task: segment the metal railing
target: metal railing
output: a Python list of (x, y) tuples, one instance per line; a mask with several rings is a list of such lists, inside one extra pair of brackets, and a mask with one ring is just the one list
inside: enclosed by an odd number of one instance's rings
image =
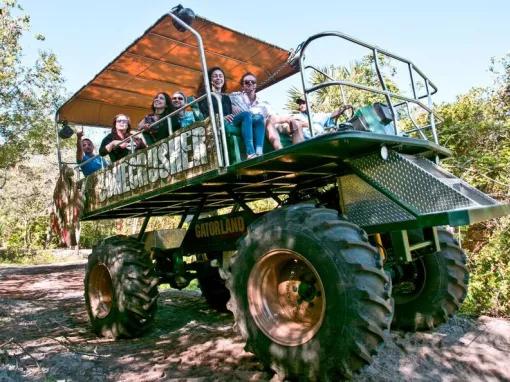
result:
[[(298, 56), (304, 99), (307, 106), (307, 110), (311, 110), (310, 105), (309, 94), (326, 87), (332, 86), (336, 86), (340, 87), (343, 102), (346, 103), (345, 91), (344, 87), (354, 88), (360, 90), (380, 95), (384, 97), (392, 113), (394, 120), (394, 131), (397, 136), (402, 132), (399, 127), (397, 108), (404, 106), (414, 129), (404, 131), (407, 133), (418, 133), (422, 139), (427, 139), (423, 131), (430, 130), (434, 141), (437, 145), (438, 141), (436, 126), (436, 119), (433, 110), (432, 97), (437, 91), (437, 87), (429, 80), (427, 76), (414, 65), (411, 61), (373, 45), (369, 44), (339, 32), (329, 31), (317, 34), (310, 37), (305, 41), (299, 45), (294, 54), (289, 60), (295, 60)], [(379, 83), (379, 87), (370, 86), (343, 80), (335, 79), (323, 71), (311, 65), (305, 65), (304, 61), (306, 48), (314, 41), (326, 37), (337, 37), (370, 50), (373, 62)], [(382, 74), (379, 56), (383, 56), (391, 58), (405, 64), (408, 69), (412, 92), (412, 97), (407, 97), (389, 90), (387, 82)], [(419, 126), (413, 117), (409, 107), (410, 103), (416, 105), (428, 113), (429, 124), (425, 126)], [(305, 76), (305, 69), (311, 69), (325, 76), (328, 80), (322, 83), (307, 87)], [(426, 93), (423, 95), (418, 95), (416, 90), (417, 84), (414, 73), (418, 74), (424, 83)], [(308, 117), (311, 135), (313, 136), (311, 117), (309, 113)], [(421, 101), (426, 98), (427, 100), (427, 106)], [(395, 104), (394, 100), (400, 101)]]
[[(215, 128), (216, 124), (211, 122), (213, 133), (213, 137), (215, 141), (215, 147), (217, 152), (218, 166), (221, 167), (229, 166), (230, 162), (228, 156), (225, 128), (223, 118), (219, 118), (219, 131)], [(183, 106), (164, 117), (156, 121), (149, 125), (148, 130), (156, 125), (160, 125), (163, 121), (167, 121), (168, 135), (170, 138), (174, 133), (172, 127), (171, 118), (187, 108), (199, 102), (207, 96), (205, 94), (194, 99)], [(140, 130), (117, 143), (114, 147), (117, 147), (123, 143), (129, 142), (131, 154), (135, 152), (135, 146), (134, 141), (135, 137), (139, 136), (146, 132), (146, 130)], [(102, 157), (102, 156), (98, 154), (84, 161), (79, 163), (74, 166), (74, 170), (79, 173), (79, 169), (83, 166), (93, 161), (95, 158)], [(218, 114), (223, 117), (223, 113), (221, 101), (221, 96), (213, 92), (210, 94), (216, 98), (218, 106)], [(221, 142), (221, 150), (220, 147), (220, 140)], [(105, 167), (101, 166), (103, 170)], [(69, 164), (64, 162), (60, 163)]]

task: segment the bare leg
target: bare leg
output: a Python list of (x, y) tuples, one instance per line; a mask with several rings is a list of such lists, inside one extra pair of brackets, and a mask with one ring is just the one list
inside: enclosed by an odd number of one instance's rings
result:
[(279, 122), (279, 116), (277, 116), (271, 115), (268, 119), (266, 125), (266, 129), (267, 137), (269, 141), (275, 150), (281, 149), (282, 147), (278, 132), (275, 127), (274, 125)]
[(303, 128), (303, 123), (300, 121), (294, 119), (289, 121), (290, 128), (292, 133), (292, 143), (294, 144), (299, 143), (304, 141)]

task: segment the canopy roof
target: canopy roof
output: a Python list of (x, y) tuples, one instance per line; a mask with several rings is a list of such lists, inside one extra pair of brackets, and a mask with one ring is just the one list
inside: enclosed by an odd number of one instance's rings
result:
[[(58, 120), (82, 125), (110, 127), (114, 116), (119, 113), (126, 113), (135, 123), (150, 111), (150, 106), (153, 98), (158, 92), (165, 91), (170, 94), (180, 89), (187, 95), (197, 95), (197, 89), (203, 78), (197, 41), (190, 31), (180, 32), (173, 26), (171, 16), (164, 15), (141, 36), (68, 100), (58, 111)], [(200, 17), (196, 17), (192, 26), (202, 36), (208, 67), (219, 66), (225, 71), (230, 91), (238, 90), (239, 78), (246, 72), (252, 72), (257, 76), (260, 90), (293, 74), (298, 71), (286, 62), (290, 52), (286, 50), (232, 30)]]

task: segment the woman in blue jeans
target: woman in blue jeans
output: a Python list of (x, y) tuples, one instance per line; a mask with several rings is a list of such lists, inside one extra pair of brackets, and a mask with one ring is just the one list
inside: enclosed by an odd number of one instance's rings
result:
[(252, 73), (248, 72), (241, 77), (241, 91), (230, 94), (234, 116), (233, 121), (234, 126), (239, 127), (246, 147), (246, 158), (250, 159), (263, 154), (263, 147), (265, 135), (265, 122), (269, 113), (269, 105), (266, 103), (257, 99), (256, 90), (256, 78)]

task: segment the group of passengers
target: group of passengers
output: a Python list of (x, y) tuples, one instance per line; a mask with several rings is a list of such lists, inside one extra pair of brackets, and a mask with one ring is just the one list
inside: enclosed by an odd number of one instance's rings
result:
[[(244, 142), (246, 159), (251, 159), (263, 154), (265, 134), (274, 149), (282, 148), (279, 134), (285, 134), (291, 136), (293, 145), (310, 138), (306, 102), (300, 98), (296, 99), (300, 113), (289, 115), (279, 115), (272, 113), (270, 105), (266, 102), (259, 99), (256, 92), (257, 82), (255, 75), (249, 72), (244, 74), (240, 79), (241, 90), (228, 94), (225, 72), (217, 66), (208, 70), (210, 90), (220, 96), (225, 125), (229, 125), (239, 131)], [(132, 129), (130, 118), (123, 113), (114, 117), (111, 131), (102, 141), (99, 151), (100, 156), (109, 156), (113, 163), (135, 150), (149, 146), (162, 139), (180, 128), (184, 128), (210, 114), (206, 97), (191, 111), (186, 110), (187, 99), (183, 91), (176, 91), (171, 97), (165, 92), (158, 93), (152, 101), (151, 110), (139, 123), (137, 131)], [(84, 138), (81, 130), (77, 135), (77, 162), (82, 163), (93, 157), (94, 147), (90, 139)], [(332, 119), (338, 116), (343, 110), (339, 110), (329, 115), (313, 115), (312, 120), (314, 135), (323, 133), (324, 126), (328, 125)], [(87, 175), (105, 166), (104, 159), (99, 157), (82, 165), (83, 174)], [(211, 97), (215, 114), (219, 112), (216, 97)], [(198, 95), (206, 94), (205, 86), (203, 82), (198, 89)]]

